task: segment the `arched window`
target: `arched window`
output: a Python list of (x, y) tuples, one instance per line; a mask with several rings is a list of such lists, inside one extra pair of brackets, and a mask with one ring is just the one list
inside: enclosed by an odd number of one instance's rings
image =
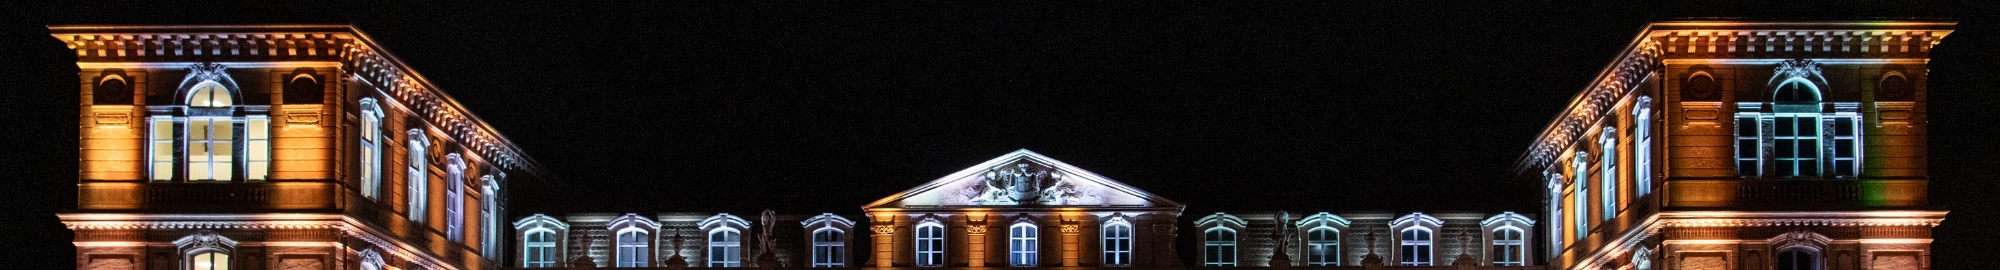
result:
[(1618, 177), (1620, 173), (1618, 166), (1618, 135), (1615, 128), (1605, 127), (1603, 131), (1601, 142), (1602, 155), (1600, 163), (1600, 187), (1601, 213), (1600, 218), (1607, 221), (1617, 215), (1618, 208), (1617, 204), (1619, 200), (1618, 189)]
[(238, 242), (212, 231), (202, 230), (174, 241), (182, 256), (182, 269), (215, 270), (227, 270), (232, 268), (232, 254)]
[(1009, 235), (1010, 265), (1015, 266), (1035, 266), (1037, 263), (1038, 227), (1030, 223), (1016, 223), (1009, 228)]
[(942, 258), (944, 241), (943, 232), (943, 226), (936, 222), (932, 221), (919, 224), (915, 229), (916, 261), (917, 266), (938, 266), (942, 264)]
[(447, 238), (452, 241), (464, 241), (463, 214), (464, 186), (464, 170), (466, 166), (460, 154), (453, 153), (446, 156), (446, 170), (444, 207), (445, 221), (445, 231)]
[(1218, 227), (1207, 230), (1204, 234), (1204, 247), (1205, 257), (1204, 266), (1236, 266), (1236, 232), (1228, 228)]
[(231, 269), (230, 255), (221, 251), (204, 251), (191, 256), (189, 263), (190, 269), (199, 270), (226, 270)]
[(1633, 119), (1635, 144), (1632, 155), (1635, 162), (1634, 170), (1636, 194), (1642, 196), (1650, 193), (1651, 183), (1650, 162), (1652, 158), (1650, 154), (1650, 114), (1651, 98), (1642, 95), (1636, 99)]
[(482, 234), (480, 241), (482, 248), (482, 256), (494, 259), (499, 259), (499, 246), (498, 235), (500, 226), (496, 215), (498, 191), (499, 187), (492, 175), (482, 176), (480, 181), (482, 188), (480, 213), (481, 221), (479, 230)]
[(554, 232), (546, 229), (538, 229), (527, 232), (524, 238), (524, 244), (525, 250), (523, 255), (524, 267), (556, 267), (556, 260), (555, 249), (557, 240)]
[(635, 228), (629, 228), (619, 232), (616, 244), (617, 267), (649, 267), (648, 243), (651, 239), (646, 230)]
[(1128, 266), (1132, 264), (1133, 234), (1131, 225), (1122, 218), (1114, 217), (1103, 226), (1102, 231), (1103, 245), (1102, 243), (1104, 265), (1111, 266)]
[(1816, 251), (1809, 248), (1798, 247), (1789, 249), (1782, 250), (1777, 254), (1775, 270), (1821, 270), (1818, 266), (1819, 257)]
[(406, 183), (408, 187), (408, 207), (409, 219), (414, 222), (422, 222), (427, 219), (428, 183), (427, 155), (428, 139), (424, 132), (420, 129), (411, 129), (408, 133), (408, 142), (406, 146), (408, 155), (406, 159), (407, 166)]
[(381, 109), (373, 98), (362, 98), (360, 102), (361, 111), (358, 137), (359, 141), (360, 188), (363, 196), (372, 199), (379, 199), (381, 191), (381, 148), (382, 132), (381, 121), (383, 114)]
[(1564, 180), (1563, 176), (1558, 173), (1545, 173), (1549, 176), (1547, 204), (1548, 208), (1546, 218), (1547, 235), (1544, 239), (1549, 241), (1548, 249), (1549, 254), (1556, 254), (1563, 248), (1561, 233), (1562, 233), (1563, 215), (1561, 211), (1564, 203), (1564, 198), (1562, 198), (1562, 184)]
[(1328, 227), (1318, 227), (1308, 231), (1307, 236), (1308, 266), (1336, 266), (1340, 264), (1339, 249), (1340, 251), (1339, 234), (1338, 230)]
[(838, 229), (830, 228), (823, 228), (813, 232), (813, 262), (812, 267), (844, 267), (844, 233)]
[(1429, 266), (1433, 264), (1432, 253), (1432, 233), (1429, 229), (1420, 227), (1414, 227), (1402, 230), (1400, 240), (1400, 263), (1404, 266)]
[(1777, 113), (1772, 118), (1774, 130), (1772, 134), (1775, 172), (1780, 177), (1811, 177), (1820, 175), (1820, 123), (1819, 118), (1820, 114), (1818, 89), (1810, 83), (1800, 79), (1793, 79), (1780, 84), (1776, 91), (1776, 96), (1773, 101)]
[(741, 267), (741, 236), (740, 232), (729, 228), (721, 228), (710, 232), (708, 238), (708, 250), (707, 255), (708, 267)]
[[(189, 116), (187, 124), (187, 145), (188, 169), (187, 178), (191, 181), (232, 181), (234, 153), (233, 145), (235, 132), (232, 117), (226, 113), (216, 113), (211, 116)], [(188, 104), (197, 112), (201, 108), (229, 108), (233, 103), (229, 91), (220, 84), (213, 82), (205, 82), (196, 86), (189, 96)]]
[(1524, 248), (1523, 232), (1516, 228), (1507, 227), (1493, 231), (1492, 250), (1493, 265), (1502, 266), (1520, 266), (1524, 265), (1525, 252)]
[(1574, 163), (1576, 179), (1572, 181), (1575, 188), (1571, 194), (1573, 201), (1571, 205), (1573, 216), (1572, 222), (1574, 222), (1575, 237), (1579, 239), (1585, 238), (1588, 234), (1588, 208), (1591, 206), (1588, 203), (1588, 174), (1589, 170), (1588, 165), (1589, 156), (1587, 153), (1577, 152)]

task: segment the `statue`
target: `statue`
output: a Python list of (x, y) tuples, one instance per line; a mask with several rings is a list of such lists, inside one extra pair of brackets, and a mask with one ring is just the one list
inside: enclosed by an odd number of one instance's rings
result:
[(775, 212), (771, 210), (767, 209), (760, 216), (763, 227), (759, 235), (759, 254), (756, 258), (759, 268), (769, 269), (777, 266), (774, 251), (775, 245), (774, 240), (771, 236), (776, 221)]
[(1280, 218), (1277, 223), (1273, 236), (1276, 243), (1276, 248), (1269, 262), (1270, 266), (1276, 268), (1283, 268), (1291, 266), (1291, 260), (1286, 249), (1289, 244), (1289, 213), (1280, 210)]
[(665, 262), (669, 270), (684, 270), (688, 265), (686, 259), (680, 254), (683, 240), (678, 230), (674, 230), (674, 233), (671, 239), (673, 246), (674, 254)]

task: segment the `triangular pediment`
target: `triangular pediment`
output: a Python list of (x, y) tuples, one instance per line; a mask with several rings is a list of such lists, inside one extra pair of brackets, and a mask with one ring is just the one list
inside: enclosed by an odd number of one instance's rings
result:
[(864, 206), (869, 209), (887, 207), (892, 208), (946, 206), (990, 207), (1180, 207), (1180, 204), (1023, 148)]

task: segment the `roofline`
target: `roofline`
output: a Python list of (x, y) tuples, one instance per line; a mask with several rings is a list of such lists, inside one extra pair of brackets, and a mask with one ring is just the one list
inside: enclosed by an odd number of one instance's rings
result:
[(1646, 23), (1619, 52), (1608, 61), (1596, 76), (1574, 95), (1568, 104), (1551, 119), (1537, 135), (1523, 154), (1516, 158), (1514, 166), (1514, 174), (1518, 176), (1535, 167), (1531, 160), (1535, 156), (1536, 150), (1560, 125), (1569, 113), (1588, 101), (1588, 93), (1616, 72), (1619, 62), (1630, 55), (1655, 31), (1693, 29), (1736, 30), (1812, 30), (1816, 29), (1869, 30), (1883, 29), (1936, 30), (1949, 32), (1954, 31), (1958, 21), (1944, 18), (1922, 18), (1900, 19), (1822, 21), (1801, 20), (1782, 20), (1696, 19), (1663, 20)]
[(357, 27), (350, 24), (291, 24), (249, 25), (103, 25), (79, 24), (77, 25), (46, 25), (52, 34), (96, 32), (121, 33), (159, 33), (163, 31), (196, 33), (297, 31), (332, 32), (344, 32), (352, 35), (358, 41), (381, 53), (379, 54), (426, 87), (438, 92), (447, 105), (463, 113), (468, 118), (492, 133), (494, 138), (521, 152), (520, 157), (525, 165), (524, 171), (529, 172), (542, 181), (563, 185), (561, 181), (553, 178), (544, 165), (537, 161), (523, 148), (447, 93), (442, 88), (435, 85), (409, 65)]

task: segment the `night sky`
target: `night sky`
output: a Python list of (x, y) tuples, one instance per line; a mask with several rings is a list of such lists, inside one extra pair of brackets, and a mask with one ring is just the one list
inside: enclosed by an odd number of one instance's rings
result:
[(1216, 211), (1515, 211), (1538, 215), (1540, 183), (1517, 177), (1510, 168), (1537, 134), (1650, 20), (1715, 17), (1764, 19), (1955, 18), (1963, 22), (1935, 51), (1930, 80), (1933, 203), (1953, 211), (1937, 234), (1936, 269), (2000, 269), (2000, 262), (1976, 261), (1974, 240), (1996, 240), (1994, 196), (2000, 178), (1995, 107), (2000, 25), (1993, 20), (2000, 9), (1941, 1), (1841, 4), (1716, 2), (1579, 6), (1533, 3), (1392, 6), (1387, 4), (1297, 3), (1237, 4), (1113, 2), (1031, 6), (995, 3), (865, 3), (802, 1), (779, 3), (626, 3), (602, 6), (418, 4), (383, 6), (282, 3), (198, 6), (182, 4), (0, 4), (7, 13), (0, 75), (25, 83), (5, 88), (9, 159), (1, 185), (24, 211), (1, 229), (33, 232), (17, 242), (0, 242), (0, 254), (29, 254), (28, 267), (73, 268), (67, 233), (50, 213), (74, 207), (76, 91), (74, 57), (42, 24), (159, 24), (352, 23), (547, 167), (571, 195), (548, 201), (521, 201), (514, 212), (732, 212), (742, 215), (769, 208), (792, 215), (831, 212), (859, 217), (859, 206), (1017, 149), (1032, 150), (1187, 205), (1188, 221)]

